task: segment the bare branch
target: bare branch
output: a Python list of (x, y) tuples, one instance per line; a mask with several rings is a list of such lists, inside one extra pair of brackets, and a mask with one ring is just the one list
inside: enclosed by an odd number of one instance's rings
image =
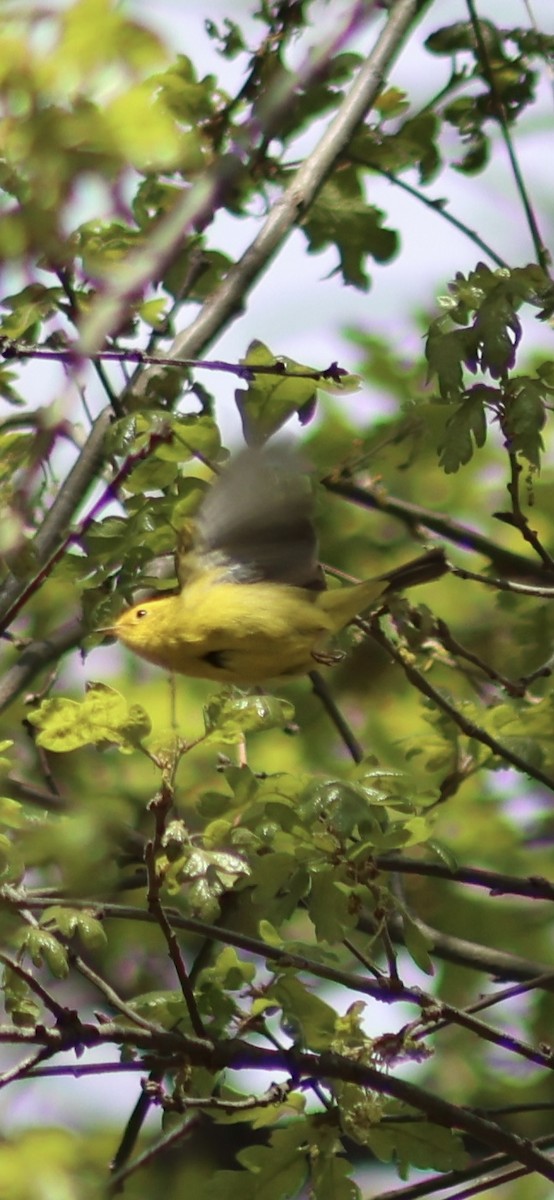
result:
[(353, 760), (358, 763), (362, 761), (364, 756), (364, 751), (337, 705), (334, 699), (325, 679), (319, 671), (315, 670), (309, 673), (309, 677), (312, 684), (313, 692), (320, 700), (324, 708), (342, 739)]
[(20, 694), (28, 688), (39, 672), (59, 660), (65, 653), (79, 645), (85, 632), (82, 622), (75, 620), (63, 626), (40, 642), (32, 642), (23, 650), (15, 664), (4, 673), (0, 681), (0, 712), (5, 710)]
[[(411, 530), (426, 529), (438, 534), (445, 539), (466, 549), (473, 550), (486, 556), (496, 568), (512, 576), (527, 578), (550, 578), (549, 571), (538, 570), (536, 561), (505, 548), (486, 536), (446, 516), (407, 501), (388, 495), (384, 489), (377, 487), (360, 487), (349, 481), (328, 477), (322, 481), (327, 490), (365, 508), (384, 512), (398, 518)], [(479, 577), (484, 583), (487, 577)]]
[(487, 889), (492, 896), (511, 895), (525, 896), (531, 899), (554, 901), (554, 884), (545, 878), (537, 876), (523, 878), (475, 867), (462, 867), (450, 868), (442, 863), (407, 858), (403, 856), (379, 855), (375, 857), (375, 864), (378, 869), (412, 875), (427, 876), (468, 884)]

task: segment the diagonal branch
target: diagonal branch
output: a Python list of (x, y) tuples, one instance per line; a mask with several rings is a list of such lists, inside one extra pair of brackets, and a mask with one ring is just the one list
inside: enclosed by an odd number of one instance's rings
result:
[(501, 546), (492, 539), (442, 514), (387, 494), (382, 488), (361, 487), (345, 479), (329, 477), (322, 481), (327, 490), (365, 508), (384, 512), (398, 518), (409, 530), (427, 529), (455, 544), (487, 556), (498, 570), (519, 578), (552, 579), (553, 573), (538, 568), (536, 561)]
[(38, 673), (50, 665), (57, 663), (62, 656), (79, 645), (85, 632), (83, 621), (75, 620), (64, 625), (41, 641), (32, 643), (25, 648), (14, 665), (3, 673), (0, 682), (0, 712), (4, 711), (31, 683)]
[(474, 739), (490, 750), (494, 757), (504, 761), (543, 785), (550, 791), (554, 791), (554, 778), (518, 754), (468, 717), (464, 712), (449, 700), (447, 696), (435, 688), (423, 673), (411, 664), (380, 627), (376, 617), (370, 623), (357, 618), (355, 623), (373, 638), (403, 670), (409, 682), (439, 709), (449, 717), (468, 738)]
[(375, 865), (382, 870), (414, 875), (441, 878), (451, 882), (458, 882), (484, 888), (488, 890), (492, 896), (511, 895), (523, 896), (532, 899), (554, 901), (554, 883), (540, 876), (531, 876), (523, 878), (472, 866), (452, 868), (442, 863), (384, 854), (375, 857)]
[[(191, 324), (176, 337), (169, 352), (170, 358), (195, 357), (242, 311), (249, 291), (288, 238), (300, 217), (305, 214), (357, 127), (371, 107), (382, 86), (385, 74), (400, 50), (423, 6), (415, 0), (396, 0), (389, 13), (388, 20), (375, 46), (365, 61), (355, 81), (319, 142), (300, 167), (285, 192), (273, 206), (261, 230), (239, 260), (231, 267), (222, 283), (215, 289)], [(134, 390), (142, 391), (146, 388), (150, 373), (144, 372)]]
[[(154, 1033), (147, 1030), (106, 1023), (100, 1026), (85, 1023), (76, 1030), (77, 1041), (84, 1046), (96, 1046), (114, 1042), (153, 1054), (172, 1056), (182, 1064), (184, 1058), (195, 1066), (202, 1066), (211, 1071), (228, 1068), (236, 1070), (264, 1070), (272, 1073), (285, 1072), (297, 1081), (301, 1078), (350, 1082), (384, 1096), (395, 1098), (425, 1114), (433, 1123), (461, 1131), (494, 1150), (507, 1153), (510, 1158), (554, 1182), (554, 1162), (527, 1139), (504, 1129), (495, 1122), (450, 1102), (409, 1081), (349, 1057), (334, 1053), (317, 1053), (288, 1049), (270, 1049), (238, 1039), (232, 1039), (214, 1044), (198, 1038), (160, 1029)], [(0, 1027), (0, 1041), (4, 1044), (39, 1044), (55, 1050), (67, 1048), (67, 1038), (57, 1029), (46, 1030), (42, 1025), (30, 1031), (12, 1027)]]
[(318, 670), (308, 672), (314, 694), (320, 699), (323, 706), (343, 741), (354, 762), (359, 763), (363, 761), (364, 751), (335, 701), (326, 680)]

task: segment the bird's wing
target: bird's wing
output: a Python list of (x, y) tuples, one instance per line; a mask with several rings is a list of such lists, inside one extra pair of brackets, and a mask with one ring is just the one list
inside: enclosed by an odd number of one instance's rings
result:
[[(201, 505), (195, 526), (193, 556), (195, 574), (205, 566), (223, 566), (225, 578), (241, 582), (272, 581), (320, 591), (326, 586), (318, 560), (318, 544), (313, 519), (313, 505), (308, 483), (293, 452), (285, 449), (247, 449), (236, 455), (211, 487)], [(185, 559), (183, 575), (184, 580), (188, 569)]]

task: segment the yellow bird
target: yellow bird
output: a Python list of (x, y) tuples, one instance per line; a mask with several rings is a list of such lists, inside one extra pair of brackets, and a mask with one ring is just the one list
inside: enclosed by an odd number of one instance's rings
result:
[(144, 601), (123, 612), (109, 632), (141, 657), (170, 671), (226, 683), (254, 685), (278, 678), (300, 675), (337, 658), (325, 650), (328, 641), (358, 615), (385, 599), (389, 592), (436, 579), (448, 570), (443, 551), (437, 548), (391, 572), (366, 581), (327, 590), (324, 574), (319, 564), (311, 498), (306, 481), (289, 451), (248, 449), (238, 454), (217, 478), (202, 503), (193, 528), (185, 532), (177, 559), (180, 593)]

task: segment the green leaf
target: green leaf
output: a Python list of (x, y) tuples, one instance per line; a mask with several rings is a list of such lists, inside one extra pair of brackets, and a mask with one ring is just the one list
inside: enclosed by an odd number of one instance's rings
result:
[(46, 909), (41, 918), (41, 927), (59, 931), (65, 939), (70, 939), (77, 935), (86, 948), (95, 952), (100, 951), (107, 943), (106, 933), (101, 922), (90, 912), (57, 906)]
[(426, 357), (431, 371), (437, 375), (441, 397), (448, 402), (459, 401), (463, 394), (463, 363), (475, 371), (477, 350), (475, 337), (472, 330), (443, 330), (441, 318), (430, 327), (426, 345)]
[(361, 1200), (362, 1194), (351, 1176), (354, 1167), (344, 1158), (336, 1154), (328, 1155), (314, 1156), (312, 1164), (312, 1175), (310, 1193), (314, 1200)]
[(165, 462), (179, 463), (188, 461), (198, 455), (210, 462), (216, 462), (221, 448), (220, 430), (212, 418), (206, 415), (190, 416), (178, 414), (167, 418), (167, 426), (171, 433), (171, 439), (156, 448), (155, 457)]
[(40, 823), (41, 818), (31, 815), (27, 813), (22, 803), (9, 797), (0, 797), (0, 824), (11, 829), (23, 829), (28, 826), (36, 825)]
[(489, 159), (491, 147), (490, 142), (484, 131), (483, 115), (478, 102), (473, 96), (458, 97), (444, 107), (444, 119), (457, 129), (464, 152), (460, 158), (451, 164), (458, 171), (468, 174), (482, 170), (486, 165)]
[(521, 337), (521, 327), (511, 297), (505, 293), (504, 280), (485, 297), (476, 314), (474, 325), (479, 347), (481, 368), (490, 372), (493, 379), (503, 378), (510, 369), (514, 366), (517, 346)]
[(74, 79), (76, 70), (86, 75), (97, 67), (104, 73), (108, 62), (120, 57), (129, 69), (140, 70), (158, 66), (165, 56), (161, 41), (151, 29), (129, 19), (124, 11), (114, 7), (109, 0), (76, 0), (61, 13), (59, 39), (48, 57), (49, 69), (54, 79), (63, 77), (66, 71)]
[(139, 170), (167, 169), (179, 167), (182, 163), (181, 135), (177, 125), (164, 105), (155, 78), (134, 85), (107, 103), (101, 111), (109, 142), (118, 153), (125, 154), (129, 163)]
[(252, 984), (256, 974), (256, 967), (252, 962), (241, 959), (234, 947), (226, 946), (217, 956), (212, 966), (203, 969), (199, 977), (200, 981), (204, 982), (209, 979), (215, 981), (223, 988), (233, 991), (242, 990), (246, 984)]
[[(319, 391), (338, 396), (350, 394), (359, 390), (361, 383), (360, 378), (336, 368), (336, 373), (321, 373), (318, 369), (296, 361), (286, 356), (275, 357), (261, 341), (253, 341), (241, 363), (246, 366), (275, 366), (280, 369), (274, 374), (255, 374), (246, 389), (236, 390), (235, 397), (242, 421), (245, 439), (250, 444), (261, 444), (286, 423), (295, 412), (302, 424), (308, 423), (314, 415)], [(294, 373), (313, 374), (314, 378), (303, 378)]]
[(241, 31), (238, 25), (233, 21), (228, 18), (224, 18), (222, 28), (220, 30), (212, 19), (206, 19), (205, 24), (207, 34), (213, 40), (219, 42), (218, 51), (226, 58), (232, 59), (239, 53), (247, 48)]
[[(454, 22), (448, 26), (437, 29), (426, 39), (425, 46), (433, 54), (450, 56), (458, 51), (464, 51), (468, 50), (475, 51), (476, 43), (475, 32), (471, 20)], [(494, 27), (490, 21), (481, 20), (480, 25), (487, 44), (498, 53), (499, 49), (499, 41), (496, 35), (494, 47), (490, 43), (491, 35), (495, 35)]]
[(269, 695), (248, 695), (232, 689), (225, 689), (211, 697), (204, 708), (205, 742), (219, 744), (236, 744), (242, 742), (246, 733), (260, 732), (274, 728), (282, 728), (292, 721), (294, 714), (294, 708), (289, 702)]
[(174, 461), (161, 461), (158, 457), (151, 456), (139, 463), (129, 474), (125, 480), (125, 491), (130, 494), (143, 494), (148, 491), (163, 490), (171, 486), (177, 477), (179, 472), (178, 464)]
[(429, 955), (428, 951), (432, 944), (429, 938), (424, 934), (419, 926), (405, 911), (403, 917), (403, 930), (405, 947), (416, 965), (426, 974), (430, 976), (434, 975), (435, 971), (433, 963)]
[(187, 55), (178, 54), (165, 72), (154, 77), (157, 88), (160, 92), (168, 109), (176, 116), (181, 123), (197, 127), (199, 122), (210, 119), (214, 112), (217, 97), (215, 76), (207, 75), (199, 82), (193, 62)]
[(25, 866), (19, 849), (10, 838), (3, 834), (0, 834), (0, 878), (3, 883), (14, 883), (19, 882), (25, 873)]
[(244, 857), (237, 853), (227, 850), (208, 851), (199, 847), (189, 847), (186, 853), (180, 857), (170, 861), (163, 873), (164, 888), (171, 895), (177, 895), (185, 889), (190, 910), (206, 920), (213, 920), (219, 911), (219, 900), (222, 895), (233, 888), (236, 882), (250, 874), (250, 868)]
[[(176, 300), (181, 298), (185, 284), (188, 288), (187, 297), (192, 302), (203, 302), (223, 280), (232, 265), (232, 261), (228, 256), (217, 250), (210, 250), (196, 238), (189, 238), (181, 252), (175, 255), (164, 274), (164, 287)], [(142, 214), (142, 204), (136, 204), (138, 218), (142, 218), (145, 224), (149, 224), (151, 216)], [(143, 199), (139, 190), (139, 200)], [(173, 193), (172, 202), (176, 199)]]
[[(181, 990), (167, 990), (148, 992), (135, 997), (129, 1002), (129, 1006), (140, 1016), (163, 1029), (168, 1030), (176, 1030), (183, 1021), (188, 1026), (188, 1012)], [(121, 1018), (127, 1022), (129, 1018)]]
[[(355, 781), (338, 779), (324, 780), (314, 779), (302, 797), (298, 812), (300, 817), (311, 824), (316, 821), (331, 828), (335, 834), (349, 838), (362, 829), (366, 835), (374, 833), (377, 841), (388, 823), (386, 812), (373, 803), (372, 789), (368, 789)], [(375, 799), (383, 798), (380, 789), (375, 789)]]
[(269, 945), (276, 948), (284, 947), (284, 940), (275, 928), (269, 921), (262, 919), (259, 923), (258, 931), (261, 938)]
[(41, 1010), (32, 991), (26, 981), (9, 967), (5, 966), (3, 970), (2, 985), (5, 1009), (16, 1027), (26, 1029), (35, 1028), (41, 1015)]
[(26, 927), (17, 932), (16, 940), (21, 950), (28, 954), (36, 967), (41, 968), (45, 963), (52, 974), (59, 979), (65, 979), (69, 972), (69, 964), (67, 952), (58, 939), (44, 929), (36, 927)]
[(146, 301), (141, 304), (137, 311), (142, 321), (154, 329), (163, 328), (165, 321), (165, 314), (167, 306), (167, 301), (163, 297)]
[(10, 758), (4, 757), (5, 751), (11, 749), (14, 745), (13, 740), (9, 739), (5, 739), (0, 742), (0, 767), (10, 767)]
[(357, 168), (349, 167), (337, 170), (322, 188), (301, 223), (307, 237), (310, 252), (317, 252), (332, 244), (336, 246), (339, 253), (341, 270), (345, 283), (349, 283), (362, 290), (367, 290), (370, 281), (365, 269), (366, 258), (370, 255), (378, 262), (388, 262), (397, 251), (398, 242), (396, 232), (382, 227), (383, 212), (366, 203)]
[(292, 415), (298, 414), (301, 420), (310, 419), (314, 412), (317, 398), (318, 380), (290, 377), (285, 373), (290, 370), (312, 371), (312, 369), (287, 358), (277, 358), (262, 342), (254, 341), (249, 345), (246, 356), (240, 362), (246, 366), (273, 366), (281, 368), (274, 374), (256, 374), (246, 388), (235, 390), (235, 400), (241, 417), (245, 440), (250, 444), (261, 444), (285, 424)]
[[(225, 1197), (226, 1200), (262, 1200), (257, 1184), (257, 1179), (246, 1170), (239, 1170), (235, 1169), (211, 1172), (209, 1181), (199, 1194), (193, 1192), (192, 1195), (198, 1195), (198, 1200), (213, 1200), (214, 1195)], [(264, 1195), (263, 1200), (275, 1200), (275, 1195)], [(286, 1194), (281, 1192), (280, 1197)]]
[(385, 1162), (396, 1161), (400, 1177), (406, 1179), (410, 1167), (440, 1171), (462, 1170), (468, 1164), (468, 1157), (459, 1136), (444, 1127), (417, 1120), (395, 1126), (390, 1124), (376, 1126), (367, 1133), (367, 1142), (378, 1158)]
[(455, 473), (462, 465), (466, 465), (473, 458), (474, 444), (480, 448), (485, 444), (487, 432), (486, 418), (484, 402), (488, 390), (478, 386), (466, 393), (466, 398), (446, 423), (443, 442), (439, 449), (439, 462), (446, 474)]
[(434, 854), (448, 869), (454, 873), (458, 870), (459, 864), (458, 860), (450, 847), (432, 837), (427, 840), (427, 848), (429, 852)]
[(551, 399), (547, 391), (538, 381), (528, 377), (521, 376), (512, 380), (506, 389), (506, 413), (504, 427), (509, 443), (509, 449), (514, 453), (520, 453), (528, 461), (530, 465), (538, 470), (541, 464), (541, 454), (544, 449), (544, 444), (541, 432), (544, 427), (546, 418), (545, 406)]
[(249, 1146), (237, 1154), (237, 1160), (254, 1176), (256, 1200), (274, 1200), (297, 1196), (305, 1184), (308, 1173), (308, 1162), (306, 1138), (310, 1123), (302, 1119), (292, 1122), (287, 1128), (276, 1130), (271, 1137), (270, 1145)]
[(139, 746), (151, 729), (150, 719), (140, 705), (129, 706), (122, 695), (107, 685), (95, 683), (90, 685), (82, 702), (59, 697), (43, 701), (39, 707), (28, 714), (28, 721), (38, 729), (37, 744), (57, 753), (65, 753), (85, 745), (106, 742), (116, 745), (123, 752), (129, 753), (133, 748)]
[(267, 991), (266, 995), (274, 999), (282, 1009), (282, 1019), (284, 1027), (297, 1043), (314, 1051), (328, 1051), (335, 1033), (336, 1015), (332, 1008), (309, 990), (297, 979), (287, 974), (280, 977)]
[(406, 106), (403, 94), (391, 87), (378, 98), (376, 106), (385, 118), (380, 128), (365, 128), (355, 136), (351, 144), (351, 151), (357, 162), (363, 162), (369, 167), (395, 173), (417, 165), (421, 182), (428, 182), (436, 173), (440, 165), (440, 157), (437, 141), (440, 125), (436, 114), (431, 112), (421, 113), (404, 121), (394, 133), (385, 133), (384, 121), (403, 112)]
[(358, 917), (358, 905), (351, 889), (337, 882), (335, 878), (336, 872), (334, 867), (312, 874), (310, 894), (308, 900), (308, 910), (315, 927), (317, 942), (326, 941), (331, 944), (340, 942), (346, 934), (356, 926)]
[(14, 295), (2, 298), (2, 307), (8, 309), (9, 315), (2, 316), (1, 331), (4, 336), (13, 340), (33, 340), (41, 323), (57, 313), (64, 294), (61, 288), (48, 288), (38, 283), (33, 283)]
[[(299, 869), (299, 865), (294, 855), (283, 851), (265, 853), (263, 859), (257, 863), (251, 880), (255, 886), (254, 897), (256, 903), (267, 913), (271, 912), (270, 905), (282, 894), (289, 892), (293, 885), (293, 880)], [(308, 887), (306, 878), (303, 886)]]

